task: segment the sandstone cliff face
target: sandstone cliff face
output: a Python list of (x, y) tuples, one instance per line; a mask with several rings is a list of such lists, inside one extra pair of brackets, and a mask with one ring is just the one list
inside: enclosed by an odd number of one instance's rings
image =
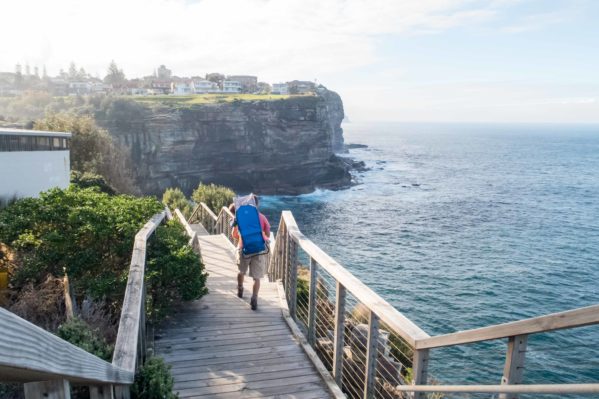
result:
[(141, 105), (130, 100), (115, 100), (96, 116), (97, 121), (112, 132), (118, 141), (129, 148), (135, 165), (140, 187), (146, 194), (161, 194), (166, 188), (178, 186), (188, 194), (201, 182), (224, 184), (240, 192), (254, 192), (264, 194), (297, 194), (310, 192), (317, 188), (339, 188), (348, 186), (351, 181), (348, 165), (333, 153), (344, 145), (340, 124), (343, 117), (343, 108), (340, 97), (335, 92), (323, 91), (317, 96), (291, 98), (286, 100), (239, 102), (175, 107), (164, 105)]

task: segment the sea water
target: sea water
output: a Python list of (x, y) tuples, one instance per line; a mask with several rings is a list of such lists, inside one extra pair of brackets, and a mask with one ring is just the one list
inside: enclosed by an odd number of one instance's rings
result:
[[(344, 125), (346, 143), (364, 143), (369, 147), (350, 150), (349, 156), (364, 161), (370, 170), (356, 174), (357, 185), (341, 191), (317, 191), (309, 195), (264, 197), (262, 209), (276, 227), (282, 209), (292, 210), (302, 232), (430, 335), (442, 334), (541, 315), (599, 303), (599, 125), (433, 124), (351, 124)], [(529, 336), (524, 377), (526, 383), (599, 382), (599, 325), (577, 329)], [(443, 383), (500, 383), (506, 347), (505, 340), (431, 351), (430, 373)]]

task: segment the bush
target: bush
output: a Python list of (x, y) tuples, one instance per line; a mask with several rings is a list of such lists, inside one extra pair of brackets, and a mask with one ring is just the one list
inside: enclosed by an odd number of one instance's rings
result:
[(163, 204), (169, 207), (170, 210), (173, 211), (177, 208), (181, 211), (186, 218), (190, 218), (192, 211), (192, 207), (189, 201), (186, 197), (184, 193), (178, 188), (168, 188), (164, 193), (162, 199)]
[(204, 271), (200, 258), (188, 244), (189, 238), (185, 233), (181, 224), (175, 220), (171, 220), (166, 225), (158, 227), (153, 238), (149, 244), (146, 268), (146, 279), (148, 286), (149, 301), (148, 306), (148, 316), (153, 321), (160, 321), (172, 310), (173, 306), (181, 302), (197, 299), (207, 293), (205, 285), (207, 275)]
[(17, 266), (11, 278), (11, 282), (17, 291), (29, 283), (40, 284), (48, 274), (61, 278), (66, 270), (72, 282), (75, 295), (89, 295), (92, 300), (107, 300), (119, 309), (125, 290), (134, 236), (152, 215), (162, 210), (162, 204), (151, 198), (136, 198), (124, 195), (110, 196), (94, 188), (82, 189), (71, 187), (65, 190), (53, 189), (41, 194), (39, 198), (22, 199), (0, 211), (0, 241), (10, 246), (17, 254)]
[(139, 369), (135, 376), (135, 380), (132, 389), (132, 396), (136, 399), (175, 399), (179, 397), (172, 392), (174, 383), (174, 380), (170, 372), (170, 367), (164, 362), (162, 358), (156, 357), (152, 357)]
[(18, 292), (11, 305), (9, 310), (22, 318), (47, 330), (55, 331), (58, 327), (66, 318), (65, 312), (64, 291), (63, 280), (49, 275), (48, 275), (43, 283), (36, 285), (30, 283)]
[(103, 340), (99, 332), (93, 329), (85, 322), (77, 318), (73, 318), (59, 326), (57, 333), (59, 337), (89, 352), (109, 362), (112, 357), (113, 347)]
[(96, 187), (102, 192), (107, 194), (112, 195), (116, 194), (116, 190), (108, 183), (104, 177), (100, 175), (87, 172), (71, 171), (70, 182), (79, 188), (85, 188)]
[(214, 213), (218, 214), (223, 206), (229, 206), (233, 201), (235, 194), (230, 188), (223, 186), (212, 184), (206, 185), (201, 183), (192, 194), (192, 199), (197, 203), (204, 202)]

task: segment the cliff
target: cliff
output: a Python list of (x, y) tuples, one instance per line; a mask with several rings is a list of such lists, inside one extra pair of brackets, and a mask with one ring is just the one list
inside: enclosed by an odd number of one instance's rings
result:
[(272, 101), (235, 101), (227, 103), (176, 105), (165, 102), (143, 103), (122, 99), (113, 99), (103, 105), (96, 115), (97, 122), (108, 129), (119, 142), (130, 150), (135, 165), (139, 185), (143, 192), (149, 194), (160, 194), (168, 187), (178, 186), (188, 194), (201, 182), (223, 184), (241, 192), (255, 192), (263, 194), (298, 194), (312, 192), (316, 187), (336, 189), (349, 186), (351, 182), (348, 163), (334, 154), (343, 149), (343, 133), (340, 125), (343, 118), (343, 106), (339, 94), (323, 89), (318, 96), (304, 96)]

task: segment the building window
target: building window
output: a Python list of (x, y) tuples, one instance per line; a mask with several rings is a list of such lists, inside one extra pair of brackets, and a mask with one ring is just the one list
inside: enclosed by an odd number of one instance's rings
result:
[(0, 152), (29, 151), (61, 151), (68, 150), (70, 146), (70, 138), (22, 135), (0, 135)]

